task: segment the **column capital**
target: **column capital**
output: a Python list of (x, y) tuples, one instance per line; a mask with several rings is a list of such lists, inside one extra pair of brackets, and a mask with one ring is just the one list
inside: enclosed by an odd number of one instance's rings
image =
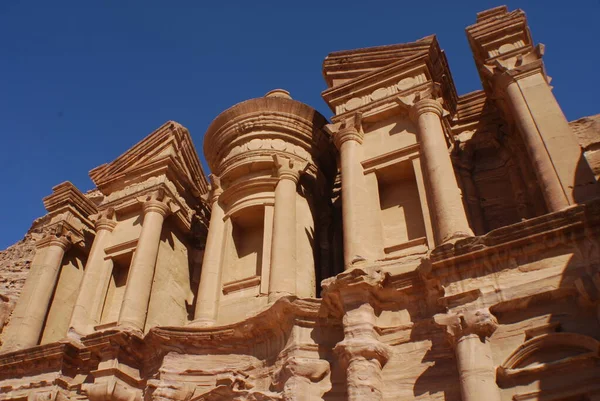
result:
[(166, 195), (165, 190), (161, 188), (149, 194), (145, 197), (138, 198), (138, 201), (142, 202), (144, 215), (150, 212), (155, 212), (161, 214), (164, 218), (168, 215), (173, 211), (171, 207), (172, 199)]
[(363, 142), (364, 134), (362, 131), (362, 113), (355, 113), (339, 122), (333, 124), (329, 124), (324, 127), (325, 131), (331, 135), (334, 143), (338, 150), (341, 149), (342, 144), (347, 141), (354, 141), (360, 144)]
[(290, 180), (297, 184), (301, 175), (306, 169), (308, 165), (307, 162), (300, 162), (296, 160), (287, 158), (277, 155), (273, 155), (273, 159), (275, 164), (277, 177), (281, 180), (286, 179)]
[(41, 249), (47, 247), (53, 246), (61, 248), (63, 251), (67, 251), (73, 243), (73, 242), (68, 236), (64, 235), (49, 234), (45, 236), (45, 237), (35, 243), (37, 249)]
[(94, 222), (95, 227), (96, 231), (104, 230), (110, 232), (115, 228), (117, 223), (115, 220), (115, 212), (114, 208), (110, 207), (94, 215), (90, 215), (90, 220)]
[(383, 288), (386, 277), (386, 274), (378, 268), (368, 267), (355, 267), (341, 273), (334, 277), (323, 280), (322, 285), (323, 290), (322, 295), (323, 300), (329, 307), (334, 309), (340, 315), (361, 305), (366, 304), (377, 304), (377, 300), (374, 294)]
[(284, 384), (292, 377), (301, 377), (308, 380), (313, 383), (321, 381), (330, 371), (330, 365), (328, 361), (321, 359), (306, 358), (294, 356), (292, 356), (285, 359), (278, 370), (275, 372), (274, 379), (274, 385), (279, 388), (283, 388)]
[(209, 177), (210, 185), (210, 189), (207, 200), (208, 200), (211, 205), (218, 201), (219, 197), (223, 192), (223, 189), (222, 189), (220, 177), (214, 174), (210, 174)]
[(413, 104), (409, 112), (409, 118), (415, 123), (420, 115), (427, 112), (436, 114), (440, 118), (444, 115), (444, 110), (442, 106), (439, 101), (432, 99), (428, 98), (426, 99), (422, 99)]
[(498, 326), (497, 318), (486, 308), (481, 309), (465, 311), (459, 314), (436, 315), (434, 319), (437, 324), (446, 327), (447, 331), (454, 343), (459, 342), (462, 337), (470, 335), (476, 335), (482, 338), (489, 338), (496, 330)]
[(361, 358), (368, 360), (376, 360), (380, 363), (380, 367), (384, 367), (391, 356), (392, 352), (390, 347), (380, 341), (362, 336), (359, 338), (347, 338), (340, 342), (334, 347), (333, 351), (339, 357), (342, 364), (347, 365), (354, 359)]
[(342, 144), (347, 141), (354, 141), (362, 145), (364, 137), (364, 134), (353, 127), (347, 127), (336, 131), (333, 135), (333, 139), (335, 146), (339, 149), (341, 149)]

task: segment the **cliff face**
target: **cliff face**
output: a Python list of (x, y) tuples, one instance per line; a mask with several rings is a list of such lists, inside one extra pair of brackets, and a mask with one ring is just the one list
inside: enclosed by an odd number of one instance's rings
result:
[(4, 250), (0, 252), (0, 334), (8, 322), (17, 300), (21, 292), (30, 269), (31, 262), (35, 253), (35, 243), (43, 236), (41, 228), (40, 219), (37, 219), (34, 223), (23, 239)]
[(598, 181), (600, 177), (600, 114), (592, 116), (584, 117), (569, 123), (577, 138), (586, 158)]

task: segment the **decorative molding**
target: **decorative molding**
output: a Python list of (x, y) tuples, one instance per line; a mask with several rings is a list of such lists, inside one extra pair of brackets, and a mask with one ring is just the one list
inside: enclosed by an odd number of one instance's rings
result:
[(419, 157), (420, 146), (419, 142), (403, 148), (379, 155), (361, 162), (365, 175), (375, 172), (379, 169), (414, 159), (414, 158)]
[(371, 91), (371, 93), (353, 97), (335, 106), (335, 113), (337, 115), (356, 110), (371, 103), (402, 93), (419, 85), (426, 83), (428, 80), (426, 73), (421, 70), (409, 75), (402, 76), (397, 82), (378, 87)]
[(445, 327), (450, 340), (454, 345), (463, 338), (470, 335), (476, 335), (482, 338), (489, 338), (496, 330), (498, 326), (498, 322), (495, 316), (486, 308), (479, 308), (481, 309), (467, 310), (457, 313), (441, 314), (433, 316), (435, 323), (442, 327)]
[(246, 156), (248, 151), (272, 150), (282, 152), (290, 153), (297, 156), (303, 160), (312, 162), (312, 158), (309, 152), (304, 147), (287, 142), (281, 139), (268, 139), (254, 138), (248, 142), (234, 147), (228, 153), (222, 160), (223, 163), (234, 157), (242, 154)]
[(247, 288), (255, 287), (260, 285), (261, 280), (261, 276), (253, 276), (246, 278), (242, 279), (233, 281), (223, 284), (222, 293), (226, 295), (232, 292), (241, 290)]
[(120, 243), (121, 244), (112, 245), (104, 249), (105, 259), (111, 259), (115, 257), (123, 255), (135, 251), (139, 238), (135, 238), (135, 239)]

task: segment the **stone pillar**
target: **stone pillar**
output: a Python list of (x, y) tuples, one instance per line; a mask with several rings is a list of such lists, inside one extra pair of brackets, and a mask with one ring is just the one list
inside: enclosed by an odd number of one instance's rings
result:
[(445, 323), (455, 347), (456, 356), (462, 396), (462, 401), (501, 401), (500, 391), (496, 383), (496, 371), (493, 360), (491, 348), (488, 339), (495, 331), (498, 323), (493, 315), (486, 309), (466, 312), (460, 316), (454, 315), (444, 318), (450, 320)]
[(217, 318), (219, 297), (221, 292), (222, 264), (225, 233), (224, 210), (219, 201), (219, 196), (223, 191), (221, 187), (219, 177), (212, 175), (210, 176), (211, 186), (210, 198), (211, 208), (211, 215), (201, 271), (201, 276), (198, 291), (193, 325), (206, 327), (215, 325)]
[(275, 190), (275, 196), (271, 253), (271, 267), (269, 287), (269, 302), (273, 302), (283, 296), (296, 294), (296, 208), (297, 184), (301, 174), (307, 166), (306, 162), (302, 163), (274, 155), (275, 164), (279, 180)]
[(358, 223), (357, 215), (361, 213), (361, 191), (359, 186), (363, 184), (364, 178), (364, 174), (360, 158), (360, 147), (363, 141), (364, 134), (357, 128), (353, 126), (348, 126), (333, 133), (333, 140), (340, 153), (340, 165), (342, 186), (342, 217), (343, 229), (344, 265), (345, 269), (350, 268), (357, 258), (364, 259), (368, 252), (364, 249), (364, 245), (357, 234), (360, 232), (361, 228)]
[(55, 287), (57, 283), (64, 254), (71, 244), (70, 240), (63, 236), (49, 235), (36, 243), (36, 253), (33, 260), (31, 269), (8, 326), (4, 336), (3, 352), (9, 352), (34, 346), (38, 344), (43, 328)]
[(341, 365), (345, 367), (347, 376), (347, 392), (349, 401), (383, 401), (383, 385), (382, 370), (391, 356), (392, 351), (389, 346), (379, 340), (375, 327), (376, 318), (374, 305), (375, 299), (372, 292), (382, 289), (385, 276), (382, 272), (374, 268), (363, 268), (356, 267), (342, 273), (335, 277), (323, 281), (323, 301), (337, 306), (344, 312), (342, 320), (345, 338), (334, 347), (334, 352), (339, 358)]
[(418, 126), (421, 159), (423, 160), (426, 184), (430, 198), (430, 205), (432, 210), (435, 235), (437, 245), (462, 237), (472, 236), (473, 234), (467, 219), (446, 142), (441, 120), (443, 109), (438, 101), (431, 99), (423, 99), (414, 104), (410, 111), (411, 118)]
[(89, 254), (80, 288), (74, 308), (71, 317), (70, 328), (74, 329), (76, 333), (85, 335), (91, 333), (96, 325), (100, 324), (102, 309), (109, 283), (113, 265), (111, 260), (106, 260), (104, 250), (110, 243), (110, 234), (117, 224), (114, 220), (114, 209), (110, 208), (97, 216), (95, 223), (96, 235)]
[(162, 191), (157, 191), (143, 202), (143, 211), (144, 215), (141, 232), (130, 268), (123, 300), (118, 321), (118, 325), (143, 332), (146, 319), (160, 240), (164, 219), (170, 213), (170, 209)]
[(388, 347), (377, 339), (377, 335), (374, 329), (375, 321), (374, 308), (368, 303), (361, 303), (357, 300), (349, 305), (343, 318), (344, 332), (345, 339), (336, 345), (334, 351), (339, 357), (342, 365), (346, 366), (348, 401), (383, 401), (383, 385), (382, 370), (391, 355)]
[(547, 206), (549, 211), (552, 212), (561, 210), (568, 206), (569, 202), (560, 181), (547, 148), (531, 113), (531, 110), (517, 81), (507, 76), (504, 80), (503, 84), (508, 104), (512, 113), (516, 124), (522, 137)]

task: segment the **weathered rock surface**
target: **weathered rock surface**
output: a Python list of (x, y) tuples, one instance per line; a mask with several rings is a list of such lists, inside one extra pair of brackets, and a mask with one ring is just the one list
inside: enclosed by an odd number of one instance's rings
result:
[(21, 292), (29, 271), (31, 262), (35, 253), (35, 242), (41, 237), (41, 233), (36, 228), (36, 222), (23, 238), (23, 239), (4, 250), (0, 252), (0, 333), (8, 321), (11, 313)]
[(600, 114), (597, 115), (580, 118), (569, 123), (575, 134), (587, 160), (595, 175), (597, 180), (599, 179), (600, 175)]

